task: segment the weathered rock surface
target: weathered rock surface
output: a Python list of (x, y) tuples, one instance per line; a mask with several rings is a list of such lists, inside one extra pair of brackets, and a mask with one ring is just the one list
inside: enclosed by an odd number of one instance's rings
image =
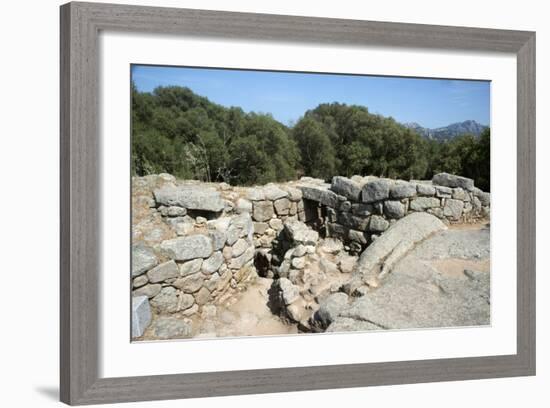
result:
[(366, 203), (371, 203), (383, 200), (388, 198), (390, 190), (391, 184), (390, 180), (382, 179), (378, 179), (367, 182), (363, 187), (362, 192), (362, 201)]
[(346, 177), (336, 176), (332, 178), (331, 190), (337, 194), (345, 197), (353, 201), (359, 201), (361, 192), (361, 185), (358, 183)]
[(177, 261), (185, 261), (197, 258), (207, 258), (212, 254), (213, 250), (212, 242), (207, 235), (191, 235), (189, 236), (181, 237), (161, 242), (161, 249), (168, 253), (171, 258)]
[(142, 244), (132, 246), (132, 277), (138, 276), (146, 272), (158, 264), (158, 260), (154, 253), (152, 249)]
[(216, 212), (221, 212), (224, 208), (224, 203), (220, 195), (220, 193), (213, 189), (202, 186), (182, 186), (180, 187), (165, 187), (154, 191), (154, 196), (157, 203), (161, 205), (170, 206), (177, 206), (189, 209)]
[(432, 180), (433, 184), (454, 188), (455, 187), (459, 187), (469, 191), (472, 191), (474, 187), (474, 180), (464, 177), (450, 174), (446, 173), (440, 173), (433, 176)]
[(300, 244), (307, 245), (316, 245), (319, 238), (318, 232), (311, 229), (304, 223), (296, 220), (293, 220), (285, 222), (284, 227), (286, 233), (291, 241), (293, 241), (296, 245)]
[(182, 319), (177, 318), (173, 317), (159, 317), (155, 322), (153, 327), (153, 331), (155, 336), (160, 339), (168, 339), (187, 338), (192, 335), (192, 324), (189, 322)]
[(180, 273), (179, 269), (176, 263), (172, 260), (168, 261), (159, 265), (147, 272), (149, 282), (153, 283), (157, 283), (173, 278), (178, 277)]
[(396, 261), (397, 261), (415, 246), (419, 242), (435, 232), (446, 229), (446, 226), (437, 218), (429, 214), (423, 213), (413, 213), (401, 219), (387, 229), (385, 233), (373, 242), (361, 255), (358, 262), (356, 273), (358, 273), (363, 281), (371, 286), (378, 286), (380, 277), (388, 273)]

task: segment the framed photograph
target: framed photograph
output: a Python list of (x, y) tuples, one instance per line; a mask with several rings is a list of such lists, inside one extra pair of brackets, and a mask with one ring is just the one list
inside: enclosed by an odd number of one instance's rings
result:
[(73, 405), (535, 375), (535, 32), (516, 31), (89, 3), (69, 3), (61, 7), (61, 401)]

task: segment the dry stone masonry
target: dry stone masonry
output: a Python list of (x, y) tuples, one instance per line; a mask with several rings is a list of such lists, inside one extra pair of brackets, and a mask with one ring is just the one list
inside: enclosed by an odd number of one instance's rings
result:
[[(294, 182), (252, 187), (232, 187), (225, 183), (203, 183), (195, 181), (180, 181), (166, 174), (137, 177), (132, 180), (133, 236), (132, 259), (132, 337), (140, 337), (148, 327), (159, 338), (189, 337), (193, 318), (257, 275), (274, 279), (269, 303), (275, 313), (300, 325), (305, 330), (325, 330), (334, 315), (348, 295), (357, 294), (375, 285), (379, 275), (357, 256), (366, 249), (386, 257), (384, 242), (380, 238), (387, 230), (390, 237), (393, 224), (411, 214), (430, 214), (426, 234), (449, 223), (474, 222), (488, 218), (490, 211), (490, 195), (476, 188), (472, 180), (442, 172), (429, 181), (403, 181), (368, 176), (334, 177), (331, 183), (306, 177)], [(411, 248), (402, 243), (403, 253)]]

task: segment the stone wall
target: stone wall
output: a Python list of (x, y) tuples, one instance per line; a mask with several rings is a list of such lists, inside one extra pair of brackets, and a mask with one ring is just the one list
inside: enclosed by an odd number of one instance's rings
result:
[[(399, 181), (373, 177), (335, 177), (330, 184), (320, 180), (305, 177), (295, 182), (249, 187), (233, 187), (223, 183), (203, 183), (195, 181), (179, 181), (167, 174), (134, 178), (132, 184), (132, 261), (133, 321), (133, 337), (140, 337), (151, 320), (149, 314), (190, 318), (202, 311), (203, 306), (222, 300), (225, 294), (257, 275), (282, 279), (280, 283), (313, 285), (325, 290), (321, 276), (351, 272), (350, 267), (355, 261), (349, 257), (359, 253), (398, 219), (412, 212), (428, 212), (447, 222), (470, 222), (489, 217), (490, 195), (474, 187), (472, 180), (447, 174), (436, 175), (431, 181)], [(305, 262), (318, 265), (319, 274), (303, 277)], [(299, 321), (299, 314), (308, 308), (308, 304), (302, 304), (294, 313), (292, 320)], [(324, 251), (316, 247), (320, 238), (336, 238), (323, 241)], [(317, 252), (330, 256), (319, 259)], [(156, 319), (159, 323), (168, 320)]]

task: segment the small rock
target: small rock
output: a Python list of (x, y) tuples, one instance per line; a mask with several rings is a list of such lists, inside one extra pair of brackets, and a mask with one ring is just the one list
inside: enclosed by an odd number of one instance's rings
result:
[(405, 181), (398, 181), (390, 187), (390, 191), (389, 196), (394, 199), (400, 199), (412, 197), (416, 195), (417, 191), (416, 185)]
[(299, 288), (293, 284), (289, 279), (283, 278), (278, 279), (278, 284), (280, 291), (283, 302), (284, 301), (285, 305), (289, 305), (295, 301), (299, 298)]
[(142, 275), (135, 277), (133, 280), (133, 288), (138, 288), (143, 286), (148, 283), (148, 280), (147, 275)]
[(191, 275), (177, 279), (172, 285), (186, 293), (193, 293), (199, 290), (202, 286), (205, 278), (202, 273), (196, 273)]
[(377, 215), (374, 215), (370, 217), (369, 228), (369, 230), (375, 232), (382, 232), (386, 230), (389, 226), (389, 222), (382, 217)]
[(165, 281), (169, 279), (178, 277), (180, 273), (177, 264), (172, 260), (159, 265), (147, 272), (148, 278), (151, 283), (157, 283)]
[(184, 277), (198, 272), (201, 270), (202, 262), (203, 264), (203, 260), (202, 258), (198, 258), (181, 264), (179, 266), (180, 277)]
[(297, 258), (293, 258), (291, 262), (292, 267), (296, 269), (303, 269), (305, 266), (305, 257), (295, 257)]
[(251, 202), (248, 200), (241, 198), (239, 198), (236, 203), (236, 212), (239, 213), (252, 213), (253, 206)]
[(176, 312), (178, 308), (178, 298), (176, 289), (170, 286), (168, 286), (161, 289), (160, 293), (151, 299), (151, 305), (155, 307), (159, 312), (163, 312), (172, 313)]
[(133, 293), (134, 296), (140, 296), (144, 295), (148, 297), (149, 298), (151, 298), (159, 294), (162, 288), (162, 284), (148, 284), (146, 285), (134, 290)]
[(281, 198), (277, 200), (273, 203), (275, 210), (278, 215), (287, 215), (289, 214), (290, 204), (290, 200), (287, 198)]
[(418, 183), (416, 186), (418, 195), (423, 196), (434, 196), (435, 194), (435, 188), (432, 184)]
[(206, 259), (203, 261), (201, 269), (202, 273), (209, 275), (219, 270), (224, 260), (223, 254), (219, 251), (218, 252), (214, 252), (210, 258)]
[(232, 257), (235, 258), (243, 254), (250, 245), (247, 241), (243, 239), (240, 239), (236, 241), (236, 242), (232, 247)]
[(194, 295), (195, 299), (195, 302), (200, 306), (205, 305), (210, 299), (210, 293), (207, 288), (203, 287)]

